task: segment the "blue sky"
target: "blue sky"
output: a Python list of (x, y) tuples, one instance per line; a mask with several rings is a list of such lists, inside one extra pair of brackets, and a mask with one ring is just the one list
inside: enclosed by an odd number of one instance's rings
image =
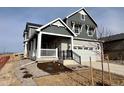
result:
[[(45, 24), (50, 21), (54, 20), (54, 19), (59, 17), (63, 19), (66, 16), (75, 11), (79, 9), (78, 7), (73, 8), (69, 8), (70, 7), (66, 8), (0, 8), (0, 52), (18, 52), (23, 51), (23, 32), (25, 28), (26, 22), (29, 22), (41, 24)], [(124, 23), (123, 19), (124, 15), (124, 8), (95, 8), (89, 7), (87, 8), (86, 8), (90, 15), (91, 15), (98, 25), (99, 26), (104, 26), (106, 29), (111, 30), (113, 34), (122, 33), (124, 33), (123, 28), (124, 30)]]

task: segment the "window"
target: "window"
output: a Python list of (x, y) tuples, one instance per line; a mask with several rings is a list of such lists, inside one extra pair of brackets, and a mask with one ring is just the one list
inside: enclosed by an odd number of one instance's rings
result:
[(84, 48), (80, 47), (82, 46), (78, 46), (78, 50), (79, 48), (80, 50)]
[(88, 36), (93, 36), (95, 32), (95, 27), (93, 27), (86, 25), (85, 28), (87, 31)]
[(88, 47), (84, 47), (84, 50), (88, 50)]
[(83, 25), (82, 26), (80, 22), (76, 22), (72, 21), (71, 24), (72, 30), (78, 35), (79, 35), (82, 29)]
[(75, 24), (75, 22), (73, 20), (71, 23), (72, 28)]
[(75, 29), (74, 30), (76, 34), (80, 34), (82, 25), (79, 23), (77, 24), (75, 24)]
[(79, 34), (79, 28), (76, 24), (75, 26), (75, 33), (78, 34)]
[(85, 20), (85, 15), (81, 14), (81, 20)]
[(89, 47), (89, 50), (93, 50), (93, 47)]
[(75, 28), (75, 22), (72, 21), (71, 24), (72, 29), (74, 32)]

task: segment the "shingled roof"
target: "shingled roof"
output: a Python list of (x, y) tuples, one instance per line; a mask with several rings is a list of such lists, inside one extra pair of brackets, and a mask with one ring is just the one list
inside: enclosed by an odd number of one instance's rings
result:
[(123, 40), (124, 38), (124, 33), (120, 33), (120, 34), (113, 35), (106, 37), (101, 38), (101, 40), (103, 40), (105, 42), (115, 41), (119, 40)]

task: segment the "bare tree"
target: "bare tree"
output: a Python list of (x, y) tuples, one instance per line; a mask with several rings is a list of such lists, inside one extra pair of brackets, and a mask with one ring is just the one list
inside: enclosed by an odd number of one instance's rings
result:
[[(108, 36), (112, 35), (112, 32), (106, 28), (101, 26), (101, 27), (96, 30), (98, 30), (97, 33), (98, 38), (101, 39), (104, 37), (108, 37)], [(104, 86), (104, 66), (103, 65), (104, 61), (104, 57), (103, 44), (104, 41), (102, 41), (100, 42), (101, 50), (101, 60), (102, 74), (102, 83)]]
[(105, 27), (102, 26), (98, 28), (97, 31), (97, 35), (100, 40), (101, 38), (111, 36), (112, 34), (111, 30)]

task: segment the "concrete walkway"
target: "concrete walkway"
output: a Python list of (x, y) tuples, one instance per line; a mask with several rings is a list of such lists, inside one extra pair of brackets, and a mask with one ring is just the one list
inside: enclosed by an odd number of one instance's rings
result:
[[(32, 75), (27, 69), (24, 65), (26, 64), (30, 64), (32, 62), (29, 60), (22, 60), (19, 62), (18, 63), (15, 69), (15, 74), (17, 78), (21, 81), (21, 85), (24, 86), (36, 86), (36, 83), (33, 81), (32, 76), (25, 78), (23, 77), (28, 73), (28, 74)], [(26, 72), (27, 72), (27, 73), (23, 73)], [(25, 67), (22, 67), (23, 66)], [(23, 68), (23, 69), (22, 70), (22, 68)]]
[[(124, 65), (121, 65), (109, 63), (110, 67), (110, 72), (113, 73), (124, 76)], [(101, 63), (102, 62), (92, 62), (92, 64), (93, 68), (97, 69), (102, 70)], [(108, 72), (108, 64), (107, 63), (103, 63), (104, 68), (105, 69), (103, 70)], [(82, 65), (90, 66), (90, 63), (88, 62), (84, 62)]]
[[(15, 74), (20, 81), (21, 81), (21, 85), (26, 86), (36, 86), (36, 84), (33, 79), (33, 78), (40, 77), (48, 75), (50, 75), (50, 74), (42, 70), (37, 67), (37, 63), (35, 61), (27, 60), (29, 59), (25, 60), (22, 60), (19, 62), (18, 63), (15, 70)], [(25, 74), (28, 74), (28, 77), (27, 78), (23, 78), (27, 75)]]

